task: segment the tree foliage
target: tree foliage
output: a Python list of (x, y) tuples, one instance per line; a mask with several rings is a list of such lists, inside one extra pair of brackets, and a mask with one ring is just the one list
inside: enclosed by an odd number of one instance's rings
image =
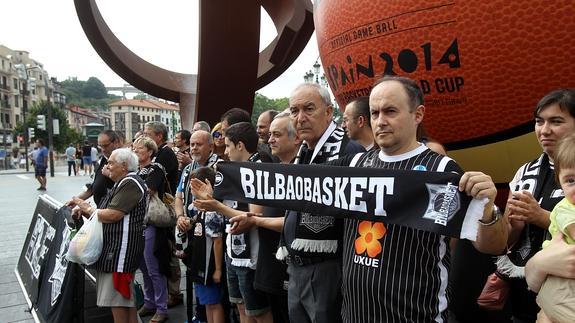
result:
[(105, 86), (97, 77), (90, 77), (87, 82), (73, 78), (60, 82), (63, 91), (67, 98), (67, 103), (77, 105), (84, 108), (97, 109), (107, 109), (107, 106), (112, 102), (120, 98), (120, 97), (113, 95), (109, 95), (106, 90)]
[(83, 87), (82, 89), (82, 93), (84, 97), (89, 98), (100, 99), (107, 98), (107, 91), (104, 85), (98, 78), (94, 77), (90, 77), (86, 82)]
[(261, 113), (267, 110), (275, 110), (279, 112), (283, 111), (285, 109), (289, 106), (289, 100), (287, 97), (276, 99), (272, 99), (265, 96), (257, 92), (255, 95), (251, 118), (254, 125), (257, 123), (258, 118)]
[[(83, 142), (84, 136), (76, 131), (75, 129), (70, 128), (67, 122), (67, 118), (65, 112), (60, 108), (52, 104), (52, 117), (59, 120), (60, 134), (53, 136), (53, 141), (54, 149), (59, 152), (63, 152), (69, 143)], [(48, 122), (48, 107), (49, 103), (46, 101), (41, 101), (33, 105), (28, 111), (27, 117), (26, 119), (28, 127), (35, 128), (35, 136), (29, 139), (32, 143), (33, 139), (42, 138), (47, 146), (48, 142), (48, 130), (41, 130), (37, 128), (37, 115), (46, 115), (46, 122)], [(19, 133), (23, 133), (23, 125), (21, 122), (16, 125), (16, 131)]]
[[(255, 125), (260, 114), (265, 111), (271, 109), (281, 112), (282, 111), (289, 107), (289, 98), (286, 97), (277, 99), (271, 99), (257, 92), (254, 99), (254, 104), (251, 117), (254, 124)], [(337, 105), (334, 104), (333, 115), (334, 120), (341, 125), (343, 114)]]

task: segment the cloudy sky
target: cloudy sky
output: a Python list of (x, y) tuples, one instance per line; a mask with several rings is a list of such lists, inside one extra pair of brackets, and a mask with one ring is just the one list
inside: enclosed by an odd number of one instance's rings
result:
[[(18, 0), (2, 2), (2, 28), (0, 32), (0, 44), (14, 50), (27, 50), (32, 58), (42, 63), (51, 76), (63, 80), (73, 76), (85, 81), (92, 76), (98, 77), (106, 86), (121, 86), (126, 82), (113, 72), (96, 53), (87, 39), (79, 23), (72, 0), (45, 1), (41, 0)], [(103, 16), (112, 30), (125, 45), (141, 57), (163, 68), (184, 73), (195, 73), (197, 69), (198, 37), (198, 0), (115, 0), (98, 0), (97, 3)], [(258, 92), (270, 97), (275, 98), (289, 96), (289, 90), (303, 81), (303, 76), (312, 66), (319, 55), (314, 35), (303, 52), (293, 65), (280, 77)], [(261, 48), (265, 47), (277, 34), (267, 14), (262, 14)]]

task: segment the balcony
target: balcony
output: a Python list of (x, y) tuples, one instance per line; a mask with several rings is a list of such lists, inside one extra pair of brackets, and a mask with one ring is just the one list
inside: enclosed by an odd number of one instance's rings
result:
[(11, 109), (11, 106), (7, 100), (0, 100), (0, 108), (5, 109)]
[(11, 89), (7, 84), (0, 84), (0, 90), (8, 92), (12, 90)]

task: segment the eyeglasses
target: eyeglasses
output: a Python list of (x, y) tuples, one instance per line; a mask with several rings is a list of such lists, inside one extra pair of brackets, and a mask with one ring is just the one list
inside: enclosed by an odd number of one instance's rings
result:
[(110, 142), (106, 144), (101, 143), (103, 144), (98, 143), (98, 145), (100, 148), (104, 148), (104, 149), (111, 145), (111, 142)]
[(219, 131), (214, 131), (212, 135), (214, 139), (215, 138), (218, 138), (222, 136), (222, 133)]

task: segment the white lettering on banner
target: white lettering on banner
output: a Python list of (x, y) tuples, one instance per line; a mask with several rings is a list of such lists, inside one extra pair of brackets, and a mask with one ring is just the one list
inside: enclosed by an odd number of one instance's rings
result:
[[(275, 184), (276, 192), (276, 198), (280, 199), (281, 200), (285, 199), (285, 191), (284, 187), (285, 183), (285, 177), (281, 174), (276, 174), (275, 178), (276, 180), (276, 186)], [(273, 189), (271, 191), (273, 194)]]
[(272, 199), (274, 196), (273, 188), (269, 186), (269, 174), (267, 171), (264, 175), (264, 187), (269, 187), (269, 191), (267, 189), (264, 193), (264, 198), (267, 199)]
[[(62, 233), (62, 237), (60, 246), (59, 251), (54, 260), (55, 262), (54, 266), (53, 271), (48, 281), (52, 284), (51, 293), (51, 305), (54, 306), (57, 301), (59, 296), (61, 293), (62, 286), (68, 266), (68, 261), (66, 257), (70, 240), (69, 239), (71, 232), (65, 224)], [(65, 222), (67, 220), (61, 219)]]
[[(384, 206), (385, 195), (393, 195), (395, 178), (391, 177), (328, 177), (324, 178), (287, 175), (288, 176), (267, 171), (258, 170), (254, 171), (248, 168), (240, 167), (240, 173), (241, 187), (246, 198), (255, 199), (278, 200), (284, 200), (307, 201), (346, 210), (355, 211), (366, 213), (371, 211), (367, 208), (367, 192), (376, 196), (373, 216), (387, 216)], [(350, 193), (345, 193), (348, 188)]]
[(348, 206), (345, 195), (345, 187), (347, 186), (349, 178), (345, 178), (337, 177), (333, 180), (335, 180), (335, 207), (344, 209), (348, 209)]
[(330, 189), (328, 188), (333, 186), (333, 179), (331, 178), (325, 178), (323, 182), (323, 190), (325, 194), (322, 198), (322, 203), (325, 205), (331, 205), (333, 202), (333, 197)]
[(55, 230), (38, 212), (36, 223), (28, 244), (25, 256), (34, 277), (38, 279), (41, 267), (41, 263), (45, 256), (48, 250), (47, 245), (49, 241), (52, 241), (55, 235)]
[[(389, 195), (394, 195), (393, 185), (394, 187), (394, 178), (376, 177), (371, 177), (369, 184), (369, 190), (368, 188), (369, 193), (375, 193), (376, 197), (383, 196), (387, 193)], [(374, 213), (377, 216), (387, 216), (386, 212), (384, 208), (384, 199), (376, 198), (376, 205)]]
[[(257, 181), (257, 198), (259, 199), (263, 199), (262, 189), (262, 185), (261, 181)], [(256, 172), (256, 176), (259, 177), (263, 176), (262, 175), (262, 171), (261, 170), (257, 170)]]
[(349, 208), (350, 210), (363, 212), (366, 213), (367, 211), (367, 206), (365, 201), (359, 200), (359, 203), (356, 203), (357, 199), (362, 197), (362, 192), (357, 190), (358, 186), (365, 190), (367, 187), (367, 178), (351, 178), (350, 180), (351, 190)]
[(247, 199), (248, 198), (255, 198), (256, 194), (255, 193), (255, 188), (253, 184), (253, 182), (254, 174), (252, 170), (244, 168), (240, 168), (240, 172), (241, 178), (242, 188)]

